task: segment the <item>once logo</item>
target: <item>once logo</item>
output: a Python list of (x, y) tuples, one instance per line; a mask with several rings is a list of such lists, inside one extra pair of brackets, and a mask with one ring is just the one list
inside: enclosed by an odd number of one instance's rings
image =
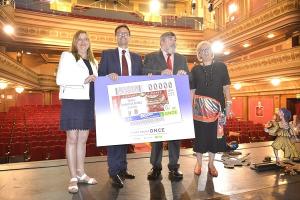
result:
[(150, 129), (150, 133), (163, 133), (164, 132), (164, 128), (153, 128), (155, 129)]

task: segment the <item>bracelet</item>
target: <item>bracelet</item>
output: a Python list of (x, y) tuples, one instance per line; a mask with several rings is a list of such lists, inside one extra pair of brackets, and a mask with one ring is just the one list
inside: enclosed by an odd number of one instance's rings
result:
[(232, 101), (231, 100), (227, 100), (226, 103), (227, 105), (231, 105), (232, 103)]

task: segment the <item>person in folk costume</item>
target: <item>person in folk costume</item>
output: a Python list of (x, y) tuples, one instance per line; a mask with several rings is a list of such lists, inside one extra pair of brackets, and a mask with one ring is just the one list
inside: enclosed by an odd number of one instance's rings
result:
[(289, 121), (291, 117), (291, 112), (285, 108), (281, 108), (278, 112), (278, 115), (280, 119), (279, 121), (273, 120), (268, 122), (265, 126), (265, 131), (271, 135), (276, 137), (276, 138), (272, 144), (272, 148), (273, 148), (276, 159), (276, 162), (279, 163), (280, 161), (278, 154), (278, 150), (283, 150), (284, 154), (284, 158), (287, 158), (293, 160), (299, 160), (299, 153), (296, 148), (294, 143), (292, 142), (292, 138), (295, 137), (294, 133), (289, 124)]

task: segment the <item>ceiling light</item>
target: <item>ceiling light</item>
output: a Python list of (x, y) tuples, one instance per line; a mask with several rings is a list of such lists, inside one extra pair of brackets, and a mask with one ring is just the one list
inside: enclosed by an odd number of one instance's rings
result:
[(241, 85), (240, 83), (235, 83), (233, 86), (236, 90), (240, 90), (242, 86)]
[(272, 85), (274, 86), (278, 86), (280, 84), (281, 80), (279, 78), (275, 78), (271, 80)]
[(160, 2), (157, 0), (151, 0), (150, 5), (150, 12), (153, 13), (158, 13), (160, 9)]
[(6, 34), (10, 35), (14, 33), (14, 28), (10, 25), (5, 25), (3, 29), (3, 30)]
[(8, 84), (4, 82), (0, 82), (0, 89), (5, 89), (6, 88)]
[(224, 44), (223, 43), (219, 41), (216, 41), (212, 43), (212, 51), (215, 53), (221, 53), (222, 52), (224, 48)]
[(231, 3), (233, 4), (230, 4), (228, 8), (229, 10), (229, 14), (236, 12), (237, 10), (238, 9), (236, 4), (235, 3)]
[(224, 51), (224, 55), (229, 55), (230, 53), (230, 51)]
[(3, 82), (0, 82), (0, 89), (2, 90), (6, 88), (8, 84)]
[(26, 54), (31, 55), (29, 54), (33, 54), (30, 52), (26, 52)]
[(15, 91), (20, 94), (21, 93), (24, 91), (24, 88), (20, 86), (18, 87), (17, 88), (16, 86)]
[(272, 38), (276, 36), (272, 33), (270, 33), (266, 36), (271, 39)]
[(244, 45), (243, 43), (243, 47), (247, 48), (248, 47), (251, 45), (249, 43), (245, 43)]

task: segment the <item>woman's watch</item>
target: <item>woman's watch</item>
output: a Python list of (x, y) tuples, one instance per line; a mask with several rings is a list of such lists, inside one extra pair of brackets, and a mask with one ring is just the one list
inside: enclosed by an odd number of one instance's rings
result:
[(231, 100), (227, 100), (226, 103), (226, 105), (231, 105), (232, 103), (232, 101)]

